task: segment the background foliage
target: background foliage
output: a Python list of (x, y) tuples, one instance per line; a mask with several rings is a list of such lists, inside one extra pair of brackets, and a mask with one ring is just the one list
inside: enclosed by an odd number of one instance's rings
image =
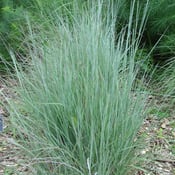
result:
[(0, 56), (1, 58), (0, 71), (4, 71), (4, 65), (8, 66), (7, 65), (11, 62), (11, 59), (7, 50), (9, 48), (13, 49), (16, 54), (20, 54), (19, 55), (23, 53), (23, 50), (21, 46), (23, 41), (23, 35), (21, 31), (22, 28), (21, 27), (25, 25), (25, 15), (28, 11), (29, 8), (30, 10), (31, 3), (30, 5), (29, 1), (7, 0), (2, 0), (0, 3), (0, 41), (1, 39), (0, 46)]

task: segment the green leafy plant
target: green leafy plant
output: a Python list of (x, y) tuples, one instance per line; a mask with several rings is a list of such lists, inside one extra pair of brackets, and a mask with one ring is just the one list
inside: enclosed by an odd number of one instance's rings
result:
[(157, 137), (160, 139), (164, 139), (165, 135), (164, 137), (163, 129), (161, 128), (160, 127), (158, 131), (157, 129)]
[(166, 118), (170, 116), (170, 111), (166, 110), (168, 109), (163, 109), (156, 107), (152, 108), (148, 111), (149, 114), (153, 114), (159, 118), (162, 119), (162, 118)]
[(26, 10), (24, 4), (28, 5), (27, 4), (27, 3), (22, 2), (18, 4), (16, 1), (10, 1), (2, 0), (0, 4), (0, 50), (0, 72), (5, 71), (5, 69), (11, 65), (12, 61), (9, 55), (8, 50), (10, 48), (14, 50), (15, 53), (16, 51), (16, 55), (24, 53), (21, 46), (24, 38), (21, 32), (20, 27), (25, 25), (25, 17)]

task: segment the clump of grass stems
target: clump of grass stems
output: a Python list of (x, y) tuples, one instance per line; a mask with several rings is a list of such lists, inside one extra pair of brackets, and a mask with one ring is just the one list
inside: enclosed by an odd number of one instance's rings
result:
[(46, 43), (36, 41), (34, 31), (30, 30), (30, 37), (32, 44), (30, 53), (31, 63), (30, 67), (25, 71), (21, 70), (13, 55), (11, 53), (16, 69), (16, 74), (19, 84), (17, 88), (17, 99), (14, 101), (9, 101), (9, 111), (11, 115), (13, 123), (19, 137), (21, 138), (20, 143), (24, 147), (26, 152), (32, 159), (32, 164), (36, 169), (36, 174), (42, 174), (99, 175), (126, 175), (131, 169), (131, 165), (133, 160), (136, 143), (134, 140), (137, 132), (143, 121), (143, 117), (144, 97), (137, 92), (135, 88), (135, 80), (137, 73), (135, 65), (135, 57), (138, 49), (139, 41), (138, 31), (137, 27), (140, 27), (140, 36), (144, 22), (132, 27), (132, 19), (134, 3), (131, 10), (130, 21), (127, 27), (125, 26), (119, 33), (115, 33), (116, 29), (115, 20), (109, 20), (108, 16), (104, 21), (104, 12), (102, 8), (102, 3), (99, 1), (98, 5), (90, 7), (80, 15), (76, 15), (74, 22), (70, 25), (64, 20), (58, 19), (58, 24), (50, 26), (49, 33), (54, 35), (48, 39)]
[(175, 62), (174, 58), (173, 58), (169, 60), (165, 65), (160, 67), (157, 71), (157, 77), (155, 78), (155, 82), (154, 82), (156, 91), (158, 92), (160, 96), (164, 97), (168, 97), (172, 98), (172, 102), (175, 100), (173, 100), (175, 96), (175, 81), (174, 77), (175, 69), (174, 70), (175, 66)]

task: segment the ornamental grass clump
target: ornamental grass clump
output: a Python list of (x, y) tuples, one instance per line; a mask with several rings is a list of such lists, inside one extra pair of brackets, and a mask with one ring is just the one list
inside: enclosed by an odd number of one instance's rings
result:
[(97, 5), (89, 8), (80, 15), (76, 14), (75, 21), (69, 25), (65, 20), (58, 19), (58, 23), (49, 27), (49, 37), (46, 42), (35, 40), (35, 31), (30, 30), (30, 40), (32, 41), (30, 55), (31, 60), (29, 68), (23, 71), (17, 64), (13, 55), (12, 55), (16, 69), (16, 73), (19, 84), (16, 91), (17, 97), (14, 102), (9, 102), (12, 120), (21, 144), (31, 160), (31, 165), (35, 170), (33, 174), (87, 175), (125, 175), (131, 170), (136, 147), (135, 136), (143, 120), (144, 97), (139, 92), (135, 85), (137, 70), (135, 66), (135, 56), (138, 49), (139, 41), (138, 33), (136, 33), (136, 27), (140, 27), (140, 36), (144, 22), (144, 18), (141, 24), (132, 25), (132, 15), (134, 4), (131, 10), (130, 21), (128, 25), (123, 27), (120, 33), (116, 33), (116, 20), (109, 20), (108, 15), (104, 18), (104, 10), (101, 2)]

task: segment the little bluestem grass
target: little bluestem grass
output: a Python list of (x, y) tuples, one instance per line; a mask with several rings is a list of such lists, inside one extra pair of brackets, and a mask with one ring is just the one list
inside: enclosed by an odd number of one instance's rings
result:
[[(42, 36), (39, 42), (35, 38), (34, 31), (30, 30), (30, 39), (32, 42), (30, 52), (31, 61), (28, 70), (22, 71), (15, 60), (13, 54), (11, 54), (16, 68), (16, 74), (19, 84), (17, 88), (17, 94), (18, 98), (13, 102), (9, 101), (9, 107), (13, 123), (15, 127), (27, 154), (31, 159), (31, 165), (36, 169), (36, 174), (93, 175), (125, 175), (130, 171), (136, 147), (135, 137), (137, 132), (143, 121), (144, 96), (139, 94), (138, 90), (136, 91), (135, 81), (137, 73), (135, 58), (138, 48), (141, 31), (144, 23), (144, 18), (141, 24), (132, 25), (133, 10), (134, 6), (132, 6), (129, 25), (124, 26), (120, 33), (116, 33), (116, 15), (114, 20), (109, 20), (108, 15), (104, 20), (104, 11), (102, 2), (100, 0), (97, 5), (87, 9), (80, 15), (76, 13), (74, 22), (69, 25), (65, 20), (58, 18), (56, 24), (49, 27), (49, 37), (45, 44), (41, 44), (44, 37)], [(140, 33), (135, 33), (140, 26)], [(110, 17), (117, 13), (111, 13)]]

